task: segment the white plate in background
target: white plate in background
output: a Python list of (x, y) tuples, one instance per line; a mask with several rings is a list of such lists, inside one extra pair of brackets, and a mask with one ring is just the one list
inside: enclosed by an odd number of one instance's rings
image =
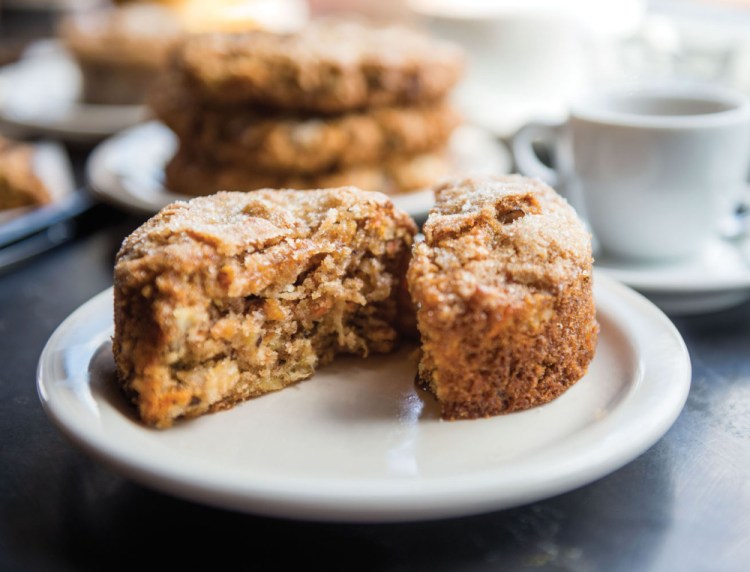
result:
[(112, 290), (104, 291), (74, 312), (52, 335), (39, 359), (38, 388), (43, 407), (61, 431), (86, 452), (138, 482), (173, 495), (233, 510), (300, 519), (367, 522), (430, 519), (483, 513), (539, 500), (585, 485), (621, 467), (651, 447), (671, 426), (685, 403), (690, 383), (690, 361), (685, 345), (671, 322), (645, 298), (605, 276), (595, 275), (595, 293), (601, 332), (596, 355), (586, 376), (554, 402), (530, 410), (486, 419), (447, 422), (439, 419), (435, 400), (414, 387), (416, 363), (409, 347), (391, 356), (374, 356), (364, 360), (342, 357), (298, 385), (245, 402), (230, 410), (179, 423), (167, 430), (154, 430), (141, 425), (115, 383), (111, 343), (113, 328)]
[(55, 40), (36, 42), (28, 49), (20, 60), (13, 64), (0, 68), (0, 128), (15, 136), (42, 136), (83, 143), (93, 143), (147, 119), (147, 109), (141, 105), (100, 105), (80, 103), (79, 98), (81, 87), (80, 72), (68, 52)]

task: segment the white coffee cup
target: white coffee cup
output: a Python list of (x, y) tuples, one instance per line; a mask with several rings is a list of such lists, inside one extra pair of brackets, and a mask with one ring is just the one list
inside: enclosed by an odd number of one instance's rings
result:
[[(718, 234), (720, 224), (736, 206), (746, 186), (750, 168), (750, 100), (743, 94), (712, 86), (675, 84), (670, 86), (621, 88), (584, 95), (572, 104), (569, 117), (564, 124), (531, 123), (519, 130), (512, 142), (518, 170), (525, 175), (541, 178), (566, 195), (587, 221), (601, 249), (608, 254), (623, 258), (651, 261), (686, 258), (695, 255)], [(556, 167), (546, 167), (534, 153), (533, 144), (541, 139), (553, 144)]]
[(454, 93), (454, 98), (463, 115), (470, 121), (502, 136), (509, 136), (531, 117), (564, 118), (565, 101), (585, 88), (591, 76), (590, 38), (587, 30), (568, 8), (566, 3), (553, 0), (409, 0), (408, 4), (419, 22), (433, 34), (460, 44), (467, 56), (467, 67), (463, 78)]

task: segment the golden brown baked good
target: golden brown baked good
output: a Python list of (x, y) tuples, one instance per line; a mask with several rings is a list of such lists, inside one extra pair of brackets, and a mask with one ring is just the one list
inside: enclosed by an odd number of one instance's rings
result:
[(442, 100), (411, 106), (387, 106), (330, 116), (318, 116), (289, 112), (276, 112), (252, 106), (227, 106), (215, 107), (200, 104), (184, 83), (175, 80), (174, 74), (166, 74), (153, 89), (150, 102), (155, 114), (184, 141), (194, 148), (198, 148), (218, 162), (241, 164), (250, 163), (260, 171), (303, 174), (320, 173), (380, 163), (400, 157), (427, 153), (445, 146), (452, 132), (460, 124), (460, 118), (448, 102)]
[(557, 397), (584, 375), (594, 354), (598, 333), (592, 289), (592, 260), (590, 238), (572, 208), (550, 188), (541, 182), (519, 176), (468, 178), (447, 183), (435, 190), (437, 203), (424, 226), (424, 241), (416, 245), (408, 273), (408, 286), (417, 309), (418, 326), (423, 343), (418, 378), (421, 385), (436, 395), (444, 419), (477, 418), (520, 410), (543, 404)]
[(42, 181), (35, 173), (34, 160), (35, 151), (33, 145), (17, 142), (0, 136), (0, 210), (42, 205), (51, 202), (50, 192)]
[(286, 188), (299, 189), (353, 186), (366, 190), (389, 194), (414, 191), (431, 185), (448, 175), (451, 170), (451, 164), (445, 153), (426, 154), (387, 162), (379, 166), (368, 165), (354, 166), (340, 170), (301, 175), (292, 171), (285, 173), (265, 173), (259, 170), (251, 163), (217, 163), (198, 150), (192, 150), (183, 146), (165, 166), (165, 185), (171, 192), (191, 196), (211, 195), (218, 190), (241, 191), (252, 191), (265, 188)]
[(458, 82), (463, 66), (462, 50), (452, 44), (436, 40), (404, 27), (366, 25), (357, 21), (324, 19), (313, 22), (297, 33), (279, 34), (255, 30), (244, 34), (206, 34), (189, 38), (175, 56), (173, 67), (203, 100), (218, 103), (254, 103), (276, 108), (325, 113), (334, 113), (374, 106), (424, 102), (442, 98)]
[(87, 103), (108, 104), (134, 104), (143, 102), (153, 81), (165, 66), (170, 52), (186, 34), (183, 24), (171, 9), (154, 4), (135, 4), (127, 6), (107, 8), (69, 14), (61, 20), (58, 33), (63, 43), (72, 54), (81, 68), (83, 83), (82, 99)]
[(168, 428), (175, 419), (228, 408), (239, 402), (305, 379), (318, 367), (342, 352), (363, 355), (392, 351), (398, 342), (399, 299), (415, 228), (409, 216), (397, 210), (384, 195), (348, 188), (304, 191), (266, 190), (249, 193), (221, 193), (166, 207), (126, 239), (117, 257), (115, 269), (115, 329), (113, 347), (119, 380), (136, 405), (142, 419), (149, 425)]

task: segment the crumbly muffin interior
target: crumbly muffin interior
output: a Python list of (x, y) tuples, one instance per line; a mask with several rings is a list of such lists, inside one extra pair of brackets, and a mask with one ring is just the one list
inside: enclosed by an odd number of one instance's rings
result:
[(225, 193), (168, 208), (127, 240), (118, 256), (115, 276), (116, 329), (114, 349), (121, 382), (134, 399), (145, 422), (158, 427), (169, 427), (174, 419), (226, 408), (246, 399), (282, 388), (310, 376), (318, 366), (328, 363), (338, 353), (363, 355), (392, 351), (398, 340), (399, 297), (414, 229), (413, 222), (378, 195), (342, 189), (340, 193), (320, 191), (294, 192)]

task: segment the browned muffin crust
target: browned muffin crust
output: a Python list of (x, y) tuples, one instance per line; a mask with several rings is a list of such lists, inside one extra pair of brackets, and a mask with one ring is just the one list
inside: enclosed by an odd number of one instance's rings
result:
[(317, 116), (288, 112), (276, 112), (248, 106), (213, 107), (200, 103), (183, 83), (174, 80), (174, 74), (167, 74), (152, 91), (150, 103), (158, 118), (171, 128), (183, 142), (203, 150), (218, 162), (240, 164), (252, 163), (256, 169), (264, 172), (308, 174), (334, 171), (380, 163), (404, 156), (411, 156), (430, 152), (445, 146), (452, 132), (460, 124), (460, 117), (447, 101), (441, 100), (410, 106), (386, 106), (332, 116)]
[(313, 22), (297, 33), (279, 34), (263, 31), (254, 31), (242, 34), (211, 34), (195, 36), (187, 40), (177, 53), (173, 66), (203, 99), (216, 103), (255, 103), (290, 110), (335, 113), (374, 106), (422, 102), (442, 98), (457, 82), (463, 69), (463, 55), (458, 47), (403, 27), (369, 25), (355, 21), (326, 19)]
[(0, 136), (0, 210), (32, 206), (38, 206), (49, 203), (52, 199), (48, 189), (35, 172), (34, 163), (34, 157), (35, 151), (33, 145), (17, 142)]
[(241, 191), (253, 191), (266, 188), (281, 188), (302, 189), (353, 186), (366, 190), (390, 194), (414, 191), (432, 185), (449, 174), (452, 167), (446, 153), (428, 154), (391, 161), (378, 166), (368, 165), (351, 167), (338, 170), (312, 174), (282, 173), (265, 173), (256, 169), (250, 161), (237, 164), (217, 163), (199, 150), (189, 149), (183, 146), (165, 166), (165, 185), (172, 192), (189, 196), (198, 196), (212, 194), (218, 190)]
[(304, 191), (266, 190), (250, 193), (221, 193), (166, 207), (126, 239), (117, 257), (115, 269), (115, 329), (113, 348), (120, 383), (133, 400), (145, 424), (168, 428), (176, 419), (228, 408), (239, 402), (305, 379), (339, 353), (366, 354), (390, 352), (397, 345), (402, 285), (416, 226), (408, 216), (395, 208), (384, 195), (348, 188)]
[(549, 187), (540, 182), (519, 176), (469, 178), (448, 183), (435, 190), (437, 203), (424, 227), (425, 240), (416, 245), (408, 273), (409, 290), (415, 303), (423, 351), (419, 367), (418, 381), (436, 396), (444, 419), (469, 419), (528, 409), (556, 398), (584, 375), (594, 354), (598, 333), (592, 289), (592, 262), (590, 238), (571, 207)]

